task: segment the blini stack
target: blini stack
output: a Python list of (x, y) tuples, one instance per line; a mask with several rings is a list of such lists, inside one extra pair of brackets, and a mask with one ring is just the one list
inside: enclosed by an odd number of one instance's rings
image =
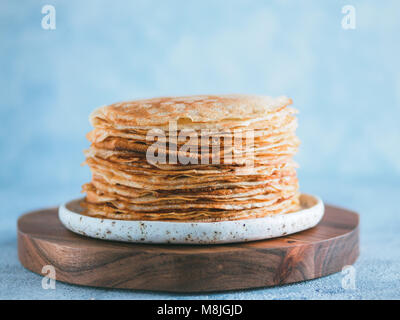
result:
[(295, 134), (297, 125), (296, 110), (290, 107), (291, 100), (284, 97), (275, 98), (259, 96), (226, 95), (222, 96), (200, 96), (159, 98), (118, 103), (95, 110), (89, 118), (94, 128), (87, 136), (92, 144), (85, 152), (86, 162), (92, 171), (92, 181), (83, 186), (86, 196), (83, 206), (87, 215), (106, 218), (130, 220), (188, 221), (216, 221), (255, 218), (295, 211), (299, 208), (299, 194), (295, 163), (292, 159), (298, 148), (299, 141)]

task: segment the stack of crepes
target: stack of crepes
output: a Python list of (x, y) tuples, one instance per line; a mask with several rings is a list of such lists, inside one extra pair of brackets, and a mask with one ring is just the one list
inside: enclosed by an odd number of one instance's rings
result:
[(231, 95), (205, 96), (167, 97), (118, 103), (97, 109), (89, 116), (94, 129), (86, 136), (92, 144), (85, 152), (86, 162), (92, 171), (92, 181), (82, 187), (87, 196), (81, 205), (85, 208), (84, 214), (105, 218), (129, 220), (191, 221), (205, 222), (254, 218), (296, 211), (299, 207), (299, 192), (295, 163), (292, 159), (298, 148), (299, 141), (295, 134), (297, 125), (296, 110), (290, 107), (291, 99), (284, 97), (274, 98), (263, 96)]

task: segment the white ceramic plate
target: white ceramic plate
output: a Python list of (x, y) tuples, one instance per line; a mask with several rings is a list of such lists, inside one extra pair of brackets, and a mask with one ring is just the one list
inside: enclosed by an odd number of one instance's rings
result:
[(63, 225), (68, 229), (79, 234), (99, 239), (139, 243), (161, 243), (184, 244), (210, 244), (244, 242), (278, 237), (291, 234), (311, 228), (318, 224), (324, 213), (324, 205), (320, 198), (302, 193), (300, 200), (303, 209), (292, 213), (269, 216), (262, 218), (215, 222), (175, 222), (153, 221), (132, 221), (96, 218), (80, 214), (83, 210), (79, 204), (83, 199), (73, 200), (60, 206), (59, 211), (59, 217)]

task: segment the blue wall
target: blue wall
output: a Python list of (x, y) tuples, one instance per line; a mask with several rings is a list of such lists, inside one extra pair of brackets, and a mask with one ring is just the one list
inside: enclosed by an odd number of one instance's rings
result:
[[(303, 143), (297, 159), (301, 166), (300, 177), (307, 187), (307, 179), (316, 178), (334, 181), (338, 179), (364, 179), (368, 183), (384, 179), (396, 184), (400, 176), (400, 18), (400, 1), (133, 1), (22, 1), (1, 0), (0, 5), (0, 142), (0, 191), (15, 195), (40, 190), (50, 194), (55, 190), (62, 190), (64, 197), (79, 193), (81, 184), (90, 178), (88, 167), (79, 167), (84, 158), (81, 150), (89, 145), (84, 136), (89, 131), (88, 114), (96, 107), (121, 100), (144, 97), (206, 93), (248, 93), (290, 96), (301, 113), (298, 133)], [(45, 30), (41, 28), (42, 8), (47, 3), (56, 7), (56, 30)], [(356, 30), (343, 30), (341, 7), (350, 3), (356, 7)], [(46, 204), (43, 199), (36, 202)]]

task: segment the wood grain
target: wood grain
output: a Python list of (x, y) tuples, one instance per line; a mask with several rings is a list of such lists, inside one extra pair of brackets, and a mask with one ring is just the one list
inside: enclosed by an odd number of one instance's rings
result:
[(332, 206), (326, 206), (326, 213), (319, 225), (311, 229), (295, 234), (275, 239), (236, 244), (191, 246), (192, 245), (165, 245), (131, 244), (93, 239), (75, 234), (64, 228), (58, 218), (56, 208), (35, 211), (21, 216), (18, 222), (18, 250), (19, 258), (23, 266), (40, 275), (44, 265), (51, 265), (55, 267), (57, 281), (89, 286), (181, 292), (198, 292), (240, 289), (281, 285), (321, 277), (341, 270), (343, 266), (353, 264), (357, 259), (359, 252), (359, 215), (353, 212)]

